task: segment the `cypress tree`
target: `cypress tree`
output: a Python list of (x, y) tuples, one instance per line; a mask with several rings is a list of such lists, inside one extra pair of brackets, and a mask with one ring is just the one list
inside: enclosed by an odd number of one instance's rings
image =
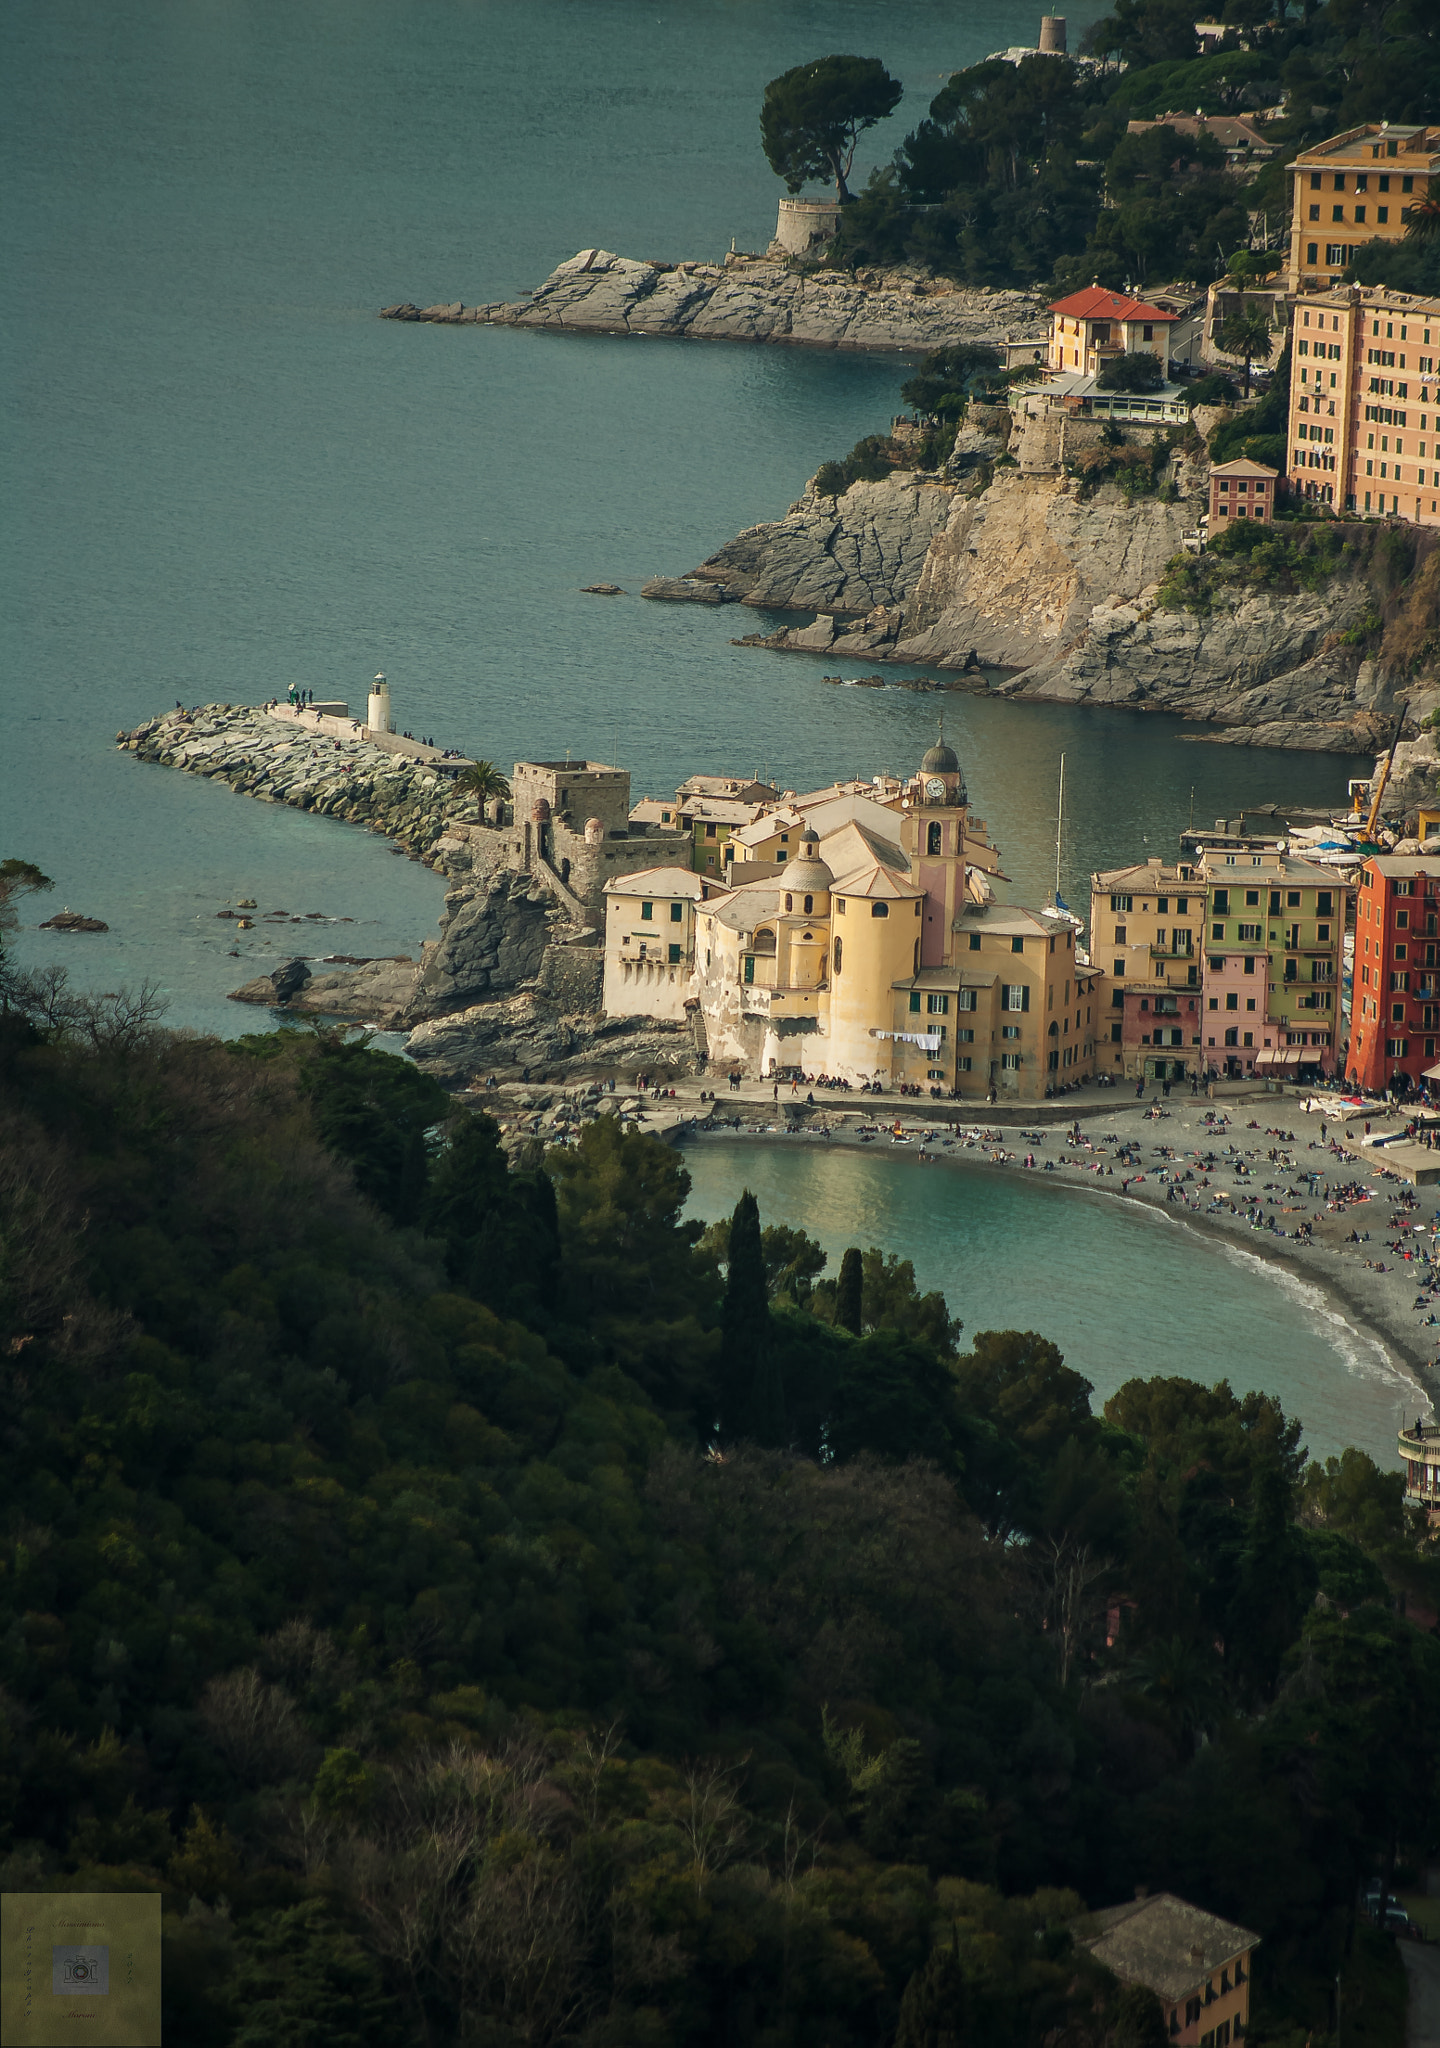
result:
[(769, 1319), (759, 1212), (755, 1196), (746, 1188), (734, 1209), (730, 1230), (727, 1278), (723, 1305), (719, 1395), (719, 1418), (722, 1435), (730, 1438), (755, 1434), (754, 1395), (761, 1392), (766, 1408), (776, 1405), (763, 1382), (762, 1368), (769, 1349)]
[(894, 2048), (962, 2048), (971, 2037), (967, 2024), (967, 1988), (964, 1974), (953, 1939), (951, 1945), (937, 1947), (923, 1966), (913, 1974), (903, 1994)]
[(862, 1254), (858, 1248), (850, 1247), (844, 1253), (839, 1274), (836, 1297), (836, 1324), (857, 1336), (861, 1335), (862, 1323), (863, 1274)]

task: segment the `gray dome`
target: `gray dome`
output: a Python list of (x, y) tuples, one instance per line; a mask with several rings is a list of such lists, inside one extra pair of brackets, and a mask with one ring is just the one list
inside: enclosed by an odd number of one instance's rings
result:
[(829, 891), (833, 883), (833, 872), (820, 856), (818, 834), (808, 825), (800, 834), (798, 855), (795, 860), (786, 864), (779, 878), (786, 890), (816, 893)]
[(928, 774), (957, 774), (960, 766), (957, 754), (942, 738), (928, 749), (921, 762), (921, 772)]

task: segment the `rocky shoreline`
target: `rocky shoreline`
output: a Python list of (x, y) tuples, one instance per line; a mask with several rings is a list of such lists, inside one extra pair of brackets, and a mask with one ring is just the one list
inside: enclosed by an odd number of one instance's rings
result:
[(459, 302), (420, 308), (409, 301), (384, 308), (380, 317), (405, 322), (501, 325), (552, 332), (714, 340), (917, 354), (961, 342), (1044, 341), (1049, 329), (1044, 306), (1034, 294), (986, 287), (962, 287), (909, 270), (848, 272), (796, 269), (767, 258), (731, 255), (722, 263), (641, 261), (587, 248), (556, 268), (542, 285), (521, 300), (468, 306)]
[(684, 576), (645, 585), (642, 596), (812, 613), (812, 623), (739, 637), (742, 644), (823, 656), (848, 667), (890, 662), (955, 671), (1009, 670), (992, 688), (1017, 700), (1160, 710), (1223, 728), (1228, 743), (1371, 754), (1389, 742), (1400, 679), (1365, 652), (1375, 595), (1363, 575), (1339, 573), (1320, 589), (1289, 594), (1239, 584), (1203, 615), (1162, 603), (1164, 573), (1205, 506), (1208, 472), (1204, 462), (1178, 455), (1163, 494), (1131, 500), (1112, 482), (1090, 489), (1077, 477), (990, 466), (1005, 449), (1004, 431), (989, 426), (964, 432), (944, 473), (932, 476), (901, 470), (827, 498), (810, 486), (781, 519), (747, 529)]
[(474, 798), (429, 764), (385, 751), (358, 735), (336, 737), (247, 706), (216, 704), (166, 714), (117, 737), (117, 746), (144, 762), (205, 776), (261, 801), (287, 804), (374, 830), (448, 880), (438, 936), (422, 942), (419, 960), (401, 957), (347, 964), (300, 954), (231, 991), (233, 1000), (266, 1008), (279, 1018), (349, 1024), (408, 1034), (407, 1052), (444, 1084), (458, 1088), (491, 1073), (524, 1081), (536, 1069), (556, 1081), (629, 1066), (669, 1077), (696, 1071), (694, 1040), (688, 1026), (605, 1018), (600, 1012), (601, 958), (597, 931), (576, 921), (564, 891), (552, 887), (544, 869), (531, 873), (514, 867), (506, 828), (482, 821)]

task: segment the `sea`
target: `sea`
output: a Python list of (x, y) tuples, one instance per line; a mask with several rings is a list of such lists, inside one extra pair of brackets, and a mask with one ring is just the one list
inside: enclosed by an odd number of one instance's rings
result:
[[(353, 956), (416, 954), (442, 911), (442, 881), (366, 832), (267, 805), (119, 753), (116, 734), (177, 703), (258, 702), (294, 685), (356, 704), (384, 670), (401, 728), (497, 761), (582, 754), (628, 765), (637, 799), (696, 771), (760, 773), (797, 790), (854, 773), (910, 769), (935, 732), (936, 700), (825, 683), (826, 660), (731, 646), (767, 617), (640, 602), (645, 577), (687, 571), (743, 527), (782, 514), (819, 462), (889, 423), (908, 362), (780, 348), (403, 325), (377, 319), (384, 304), (516, 297), (581, 247), (670, 259), (765, 248), (782, 190), (760, 152), (757, 112), (767, 79), (835, 49), (881, 57), (906, 88), (898, 114), (862, 140), (855, 178), (886, 160), (950, 72), (1038, 34), (1039, 2), (932, 0), (250, 0), (12, 0), (0, 13), (2, 492), (0, 496), (0, 855), (37, 862), (55, 888), (27, 906), (17, 956), (100, 993), (151, 984), (175, 1027), (232, 1035), (258, 1023), (226, 993), (284, 958), (289, 938), (218, 916), (241, 900), (323, 918), (316, 949)], [(1261, 801), (1333, 802), (1368, 762), (1191, 743), (1175, 718), (945, 698), (946, 727), (1020, 899), (1037, 900), (1054, 882), (1058, 764), (1066, 756), (1062, 887), (1083, 904), (1094, 867), (1174, 851), (1177, 830)], [(61, 907), (105, 921), (101, 935), (37, 930)], [(621, 584), (625, 597), (583, 595), (598, 580)], [(1103, 8), (1070, 14), (1072, 39)]]

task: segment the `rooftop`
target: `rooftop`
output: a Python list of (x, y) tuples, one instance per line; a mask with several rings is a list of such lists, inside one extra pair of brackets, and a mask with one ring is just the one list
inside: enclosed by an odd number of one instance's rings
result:
[(1092, 872), (1091, 883), (1093, 891), (1112, 891), (1123, 887), (1169, 885), (1180, 885), (1189, 878), (1181, 875), (1178, 866), (1166, 863), (1157, 857), (1147, 861), (1112, 870)]
[(1095, 284), (1050, 305), (1051, 313), (1093, 320), (1150, 321), (1170, 322), (1176, 315), (1146, 302)]
[(1363, 124), (1317, 143), (1301, 151), (1294, 162), (1303, 167), (1322, 157), (1333, 163), (1338, 157), (1359, 164), (1382, 161), (1391, 156), (1413, 159), (1418, 155), (1433, 164), (1440, 155), (1440, 128), (1418, 124), (1400, 124), (1382, 122)]
[(626, 874), (606, 884), (605, 896), (637, 897), (667, 896), (701, 900), (705, 887), (704, 879), (692, 870), (676, 866), (663, 865), (652, 869)]
[(1077, 1926), (1076, 1938), (1123, 1981), (1143, 1983), (1172, 2004), (1179, 2001), (1215, 1972), (1260, 1943), (1258, 1934), (1199, 1909), (1168, 1893), (1159, 1893), (1095, 1913)]
[(1212, 467), (1211, 477), (1235, 477), (1275, 479), (1279, 472), (1272, 467), (1241, 457)]

